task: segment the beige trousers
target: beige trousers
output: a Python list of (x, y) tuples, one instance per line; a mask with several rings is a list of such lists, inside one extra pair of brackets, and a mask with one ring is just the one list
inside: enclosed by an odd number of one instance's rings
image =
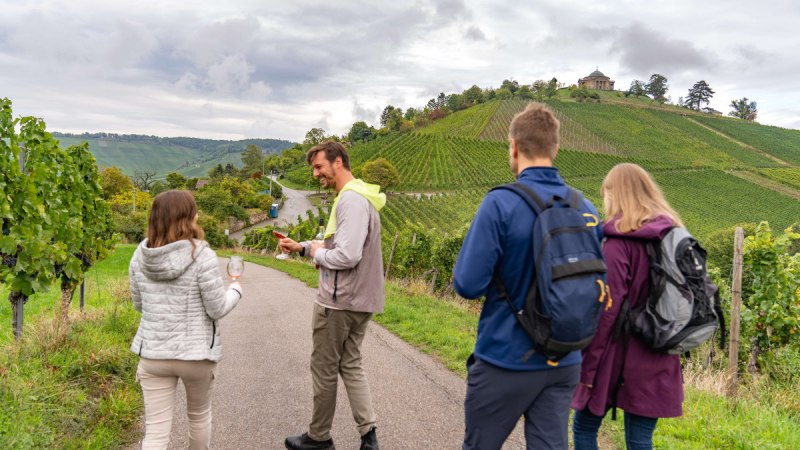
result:
[(145, 435), (142, 445), (142, 450), (159, 449), (166, 449), (169, 443), (174, 407), (177, 382), (179, 378), (183, 381), (186, 392), (190, 449), (206, 449), (210, 448), (212, 421), (210, 391), (213, 383), (214, 373), (217, 363), (208, 360), (194, 361), (172, 360), (158, 360), (141, 358), (137, 370), (137, 379), (141, 385), (144, 399), (145, 413)]
[(365, 435), (376, 422), (376, 417), (371, 404), (371, 396), (367, 379), (362, 368), (361, 347), (372, 314), (368, 313), (329, 309), (315, 303), (312, 325), (313, 348), (311, 358), (311, 367), (313, 387), (313, 412), (308, 434), (313, 440), (328, 440), (336, 408), (338, 377), (342, 377), (357, 428), (361, 435)]

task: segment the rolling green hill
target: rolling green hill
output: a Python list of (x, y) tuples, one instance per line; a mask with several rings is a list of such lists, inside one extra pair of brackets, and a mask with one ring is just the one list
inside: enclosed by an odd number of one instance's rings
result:
[[(351, 165), (356, 168), (378, 157), (387, 158), (400, 172), (401, 184), (392, 189), (398, 191), (437, 192), (490, 187), (495, 185), (514, 181), (508, 165), (508, 145), (502, 142), (486, 141), (434, 134), (409, 133), (388, 137), (353, 147), (350, 152)], [(679, 167), (690, 168), (689, 164), (675, 164), (637, 158), (627, 158), (617, 155), (566, 150), (559, 151), (558, 166), (565, 177), (589, 176), (607, 172), (615, 165), (622, 162), (636, 162), (652, 171), (669, 170)], [(301, 166), (288, 173), (287, 177), (301, 184), (309, 169)]]
[(248, 144), (258, 145), (265, 153), (278, 152), (295, 144), (288, 141), (269, 139), (252, 139), (237, 141), (231, 141), (188, 138), (164, 138), (151, 136), (98, 133), (77, 135), (60, 133), (53, 133), (64, 147), (87, 141), (99, 167), (117, 166), (130, 177), (138, 170), (156, 170), (158, 178), (174, 171), (189, 177), (202, 177), (212, 168), (218, 164), (233, 163), (236, 167), (241, 166), (241, 153)]
[[(737, 223), (767, 220), (778, 230), (800, 220), (800, 132), (699, 113), (668, 105), (656, 105), (646, 99), (627, 99), (616, 93), (601, 93), (601, 103), (579, 103), (562, 94), (547, 102), (562, 124), (562, 147), (555, 162), (566, 180), (581, 190), (598, 206), (603, 205), (598, 192), (603, 178), (610, 168), (621, 162), (634, 162), (651, 171), (690, 229), (700, 237)], [(469, 222), (484, 194), (491, 186), (512, 181), (507, 160), (507, 132), (511, 119), (529, 102), (517, 99), (489, 102), (451, 114), (418, 131), (404, 134), (391, 134), (368, 143), (354, 146), (350, 151), (354, 168), (378, 157), (386, 158), (398, 168), (402, 182), (391, 189), (398, 192), (441, 193), (431, 196), (391, 195), (382, 218), (387, 236), (410, 221), (445, 232), (457, 229)], [(308, 168), (299, 168), (288, 174), (290, 178), (304, 176)]]

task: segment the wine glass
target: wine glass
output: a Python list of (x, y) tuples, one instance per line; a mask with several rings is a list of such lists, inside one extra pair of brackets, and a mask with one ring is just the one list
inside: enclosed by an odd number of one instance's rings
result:
[(243, 258), (240, 256), (233, 255), (235, 256), (231, 256), (227, 265), (227, 270), (228, 274), (232, 280), (237, 281), (242, 274), (244, 269), (244, 265)]
[[(278, 240), (285, 239), (288, 235), (287, 231), (275, 229), (273, 232), (274, 236), (278, 238)], [(289, 257), (288, 253), (283, 253), (280, 249), (280, 244), (278, 243), (277, 251), (280, 252), (276, 255), (276, 259), (283, 260), (288, 259)]]

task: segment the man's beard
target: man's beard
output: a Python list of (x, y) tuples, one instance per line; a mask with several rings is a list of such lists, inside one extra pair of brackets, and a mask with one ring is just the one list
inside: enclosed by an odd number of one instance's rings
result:
[(336, 171), (332, 168), (330, 177), (323, 175), (320, 179), (320, 184), (324, 186), (322, 187), (333, 189), (335, 190), (336, 186), (335, 179), (336, 175)]
[(509, 166), (512, 173), (515, 177), (517, 175), (518, 165), (518, 160), (515, 160), (513, 157), (509, 156)]

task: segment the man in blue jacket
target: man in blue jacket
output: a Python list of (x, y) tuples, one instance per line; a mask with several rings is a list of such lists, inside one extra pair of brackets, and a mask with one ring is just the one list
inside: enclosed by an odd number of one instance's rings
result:
[[(522, 309), (525, 297), (534, 278), (535, 261), (532, 252), (532, 232), (536, 214), (519, 195), (508, 190), (496, 190), (487, 194), (479, 208), (466, 236), (454, 269), (454, 288), (460, 296), (471, 299), (486, 297), (480, 317), (474, 354), (468, 362), (468, 384), (465, 402), (465, 433), (463, 449), (499, 450), (521, 416), (525, 416), (525, 435), (528, 449), (567, 449), (567, 427), (570, 402), (580, 375), (581, 356), (579, 351), (571, 352), (554, 366), (538, 353), (530, 354), (533, 342), (517, 321), (509, 304), (501, 297), (492, 278), (497, 273), (517, 309)], [(567, 187), (553, 163), (559, 144), (559, 122), (543, 104), (531, 104), (513, 119), (509, 131), (509, 164), (519, 182), (526, 184), (546, 201), (556, 194), (566, 199)], [(584, 200), (583, 210), (597, 217), (597, 211), (591, 203)], [(600, 227), (596, 227), (598, 239), (602, 239)]]

